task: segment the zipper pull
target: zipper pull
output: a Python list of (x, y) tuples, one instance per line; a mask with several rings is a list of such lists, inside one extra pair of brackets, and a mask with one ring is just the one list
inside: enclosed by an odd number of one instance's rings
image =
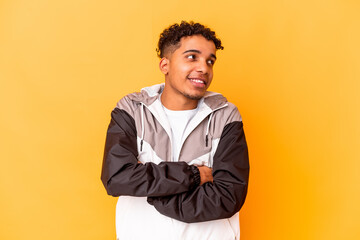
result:
[(140, 151), (142, 151), (143, 141), (143, 139), (141, 139), (140, 146)]

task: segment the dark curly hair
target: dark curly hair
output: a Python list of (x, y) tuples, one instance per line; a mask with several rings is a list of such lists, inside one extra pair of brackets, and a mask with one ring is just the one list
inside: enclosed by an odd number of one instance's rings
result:
[(180, 47), (180, 41), (182, 37), (196, 35), (201, 35), (207, 39), (213, 41), (215, 45), (216, 49), (225, 49), (221, 44), (221, 40), (215, 36), (215, 32), (210, 29), (199, 23), (195, 23), (192, 21), (188, 22), (182, 21), (180, 25), (176, 23), (172, 25), (167, 28), (160, 34), (160, 38), (158, 44), (158, 48), (156, 49), (158, 57), (162, 58), (168, 50), (174, 51)]

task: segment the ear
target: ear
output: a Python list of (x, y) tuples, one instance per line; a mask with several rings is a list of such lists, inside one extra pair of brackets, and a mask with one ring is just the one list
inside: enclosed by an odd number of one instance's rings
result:
[(160, 60), (159, 67), (160, 71), (165, 75), (167, 75), (169, 68), (168, 70), (169, 66), (169, 60), (165, 57), (164, 57)]

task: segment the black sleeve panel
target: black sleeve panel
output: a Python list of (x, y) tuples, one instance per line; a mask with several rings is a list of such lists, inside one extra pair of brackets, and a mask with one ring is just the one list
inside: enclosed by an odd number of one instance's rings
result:
[(206, 221), (232, 217), (243, 206), (247, 192), (249, 172), (249, 168), (248, 151), (243, 128), (242, 122), (232, 122), (225, 126), (220, 139), (219, 144), (213, 159), (213, 183), (208, 182), (188, 192), (164, 197), (148, 197), (148, 202), (153, 205), (161, 213), (172, 218), (189, 223)]
[(126, 111), (115, 108), (111, 115), (111, 121), (108, 128), (102, 168), (101, 179), (109, 195), (116, 196), (124, 195), (137, 196), (164, 196), (181, 193), (197, 187), (200, 182), (200, 177), (198, 168), (194, 166), (190, 166), (185, 162), (163, 162), (158, 165), (150, 162), (145, 164), (139, 163), (137, 158), (138, 154), (137, 149), (137, 134), (134, 120)]

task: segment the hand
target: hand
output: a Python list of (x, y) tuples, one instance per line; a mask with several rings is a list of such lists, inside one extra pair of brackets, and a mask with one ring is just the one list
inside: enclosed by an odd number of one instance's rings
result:
[(206, 182), (213, 182), (212, 170), (213, 169), (206, 166), (197, 166), (199, 170), (200, 174), (200, 185), (202, 185)]

